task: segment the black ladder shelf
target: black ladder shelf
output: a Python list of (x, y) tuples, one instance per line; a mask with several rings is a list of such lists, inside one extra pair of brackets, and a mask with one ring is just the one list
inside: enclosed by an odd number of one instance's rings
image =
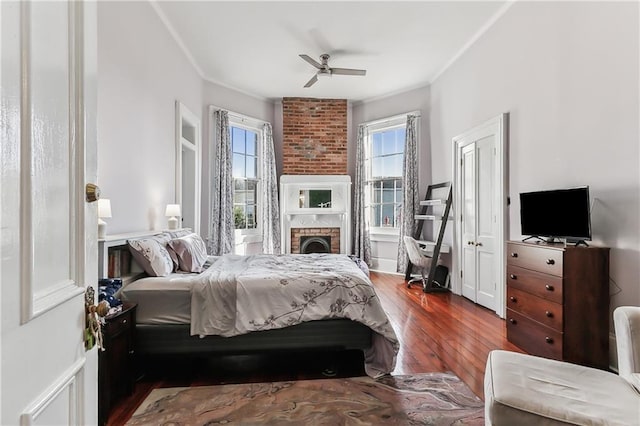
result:
[[(434, 279), (440, 253), (449, 251), (449, 247), (442, 243), (447, 222), (452, 218), (449, 217), (452, 201), (452, 186), (450, 181), (436, 184), (429, 185), (424, 200), (420, 201), (420, 213), (414, 216), (415, 220), (418, 222), (413, 237), (420, 245), (434, 249), (430, 255), (431, 259), (431, 263), (426, 281), (423, 285), (423, 292), (446, 291), (449, 290), (434, 284)], [(428, 220), (440, 220), (440, 225), (437, 237), (434, 241), (429, 241), (419, 240), (422, 234), (424, 222)], [(413, 265), (409, 259), (405, 275), (405, 280), (410, 281)], [(444, 198), (434, 198), (434, 192), (439, 192), (446, 191), (448, 197)], [(441, 214), (436, 214), (435, 207), (445, 207)]]

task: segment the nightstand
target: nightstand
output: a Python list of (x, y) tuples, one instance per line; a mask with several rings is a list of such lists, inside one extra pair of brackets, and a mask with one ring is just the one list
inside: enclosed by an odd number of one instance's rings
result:
[(110, 411), (118, 400), (132, 393), (135, 381), (134, 372), (135, 316), (137, 304), (133, 303), (125, 303), (121, 312), (105, 317), (105, 324), (102, 332), (105, 351), (99, 351), (98, 416), (100, 425), (106, 424)]

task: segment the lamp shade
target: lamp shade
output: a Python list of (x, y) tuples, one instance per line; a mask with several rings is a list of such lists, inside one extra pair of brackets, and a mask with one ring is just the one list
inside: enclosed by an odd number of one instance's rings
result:
[(108, 199), (99, 199), (98, 202), (98, 214), (99, 218), (111, 218), (112, 216), (110, 200)]
[(170, 217), (180, 216), (181, 214), (180, 204), (168, 204), (166, 208), (165, 215), (165, 216)]

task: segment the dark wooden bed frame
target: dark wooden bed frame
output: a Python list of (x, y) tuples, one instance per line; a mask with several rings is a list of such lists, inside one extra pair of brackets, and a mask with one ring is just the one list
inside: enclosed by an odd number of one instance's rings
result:
[(346, 319), (332, 319), (326, 320), (311, 321), (280, 329), (253, 332), (246, 334), (232, 337), (212, 336), (199, 337), (190, 335), (190, 325), (162, 325), (136, 324), (136, 330), (135, 345), (137, 354), (143, 356), (162, 355), (197, 354), (234, 354), (289, 350), (317, 350), (324, 349), (339, 350), (366, 349), (372, 346), (372, 330), (363, 324)]

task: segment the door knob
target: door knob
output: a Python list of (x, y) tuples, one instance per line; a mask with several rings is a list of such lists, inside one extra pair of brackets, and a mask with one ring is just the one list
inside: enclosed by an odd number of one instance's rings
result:
[(93, 202), (97, 201), (100, 197), (100, 188), (96, 185), (91, 183), (87, 183), (86, 186), (85, 190), (86, 196), (86, 201), (90, 203)]
[(480, 242), (477, 242), (476, 241), (475, 246), (481, 246), (484, 245)]

